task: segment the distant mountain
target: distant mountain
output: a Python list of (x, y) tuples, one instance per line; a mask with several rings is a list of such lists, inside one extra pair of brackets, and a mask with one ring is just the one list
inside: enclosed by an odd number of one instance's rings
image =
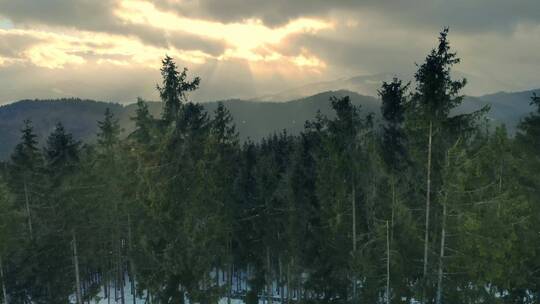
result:
[[(76, 99), (62, 99), (58, 100), (23, 100), (0, 107), (0, 159), (8, 158), (20, 137), (20, 131), (24, 120), (28, 119), (32, 121), (40, 143), (44, 144), (47, 136), (53, 129), (56, 122), (62, 122), (68, 131), (73, 133), (74, 137), (85, 142), (91, 142), (95, 140), (97, 129), (97, 121), (102, 119), (105, 110), (108, 106), (119, 120), (125, 135), (130, 133), (134, 127), (134, 123), (129, 119), (135, 115), (136, 104), (124, 105), (97, 101)], [(283, 103), (267, 102), (256, 102), (240, 100), (229, 100), (223, 101), (235, 118), (238, 130), (242, 140), (250, 139), (257, 140), (273, 132), (285, 129), (292, 133), (296, 133), (303, 129), (304, 122), (309, 119), (313, 119), (320, 108), (322, 114), (331, 115), (329, 100), (331, 96), (343, 97), (348, 94), (354, 104), (361, 105), (366, 112), (378, 112), (379, 101), (375, 98), (345, 91), (326, 92), (298, 100)], [(159, 117), (163, 104), (159, 102), (148, 102), (150, 111), (155, 117)], [(212, 113), (217, 108), (217, 102), (203, 103), (208, 112)]]
[(388, 73), (381, 73), (381, 74), (354, 76), (356, 77), (345, 78), (329, 81), (313, 83), (287, 90), (274, 94), (265, 95), (253, 98), (254, 101), (268, 101), (281, 102), (299, 99), (314, 95), (320, 92), (333, 91), (338, 91), (342, 90), (354, 92), (365, 95), (372, 96), (377, 96), (377, 90), (380, 88), (382, 81), (391, 81), (394, 76), (402, 78), (401, 75), (397, 75)]
[[(285, 129), (289, 132), (296, 134), (304, 128), (305, 121), (314, 119), (318, 110), (325, 115), (332, 116), (329, 100), (331, 96), (341, 97), (345, 96), (349, 96), (353, 104), (361, 106), (363, 113), (367, 114), (372, 112), (378, 114), (379, 112), (380, 101), (373, 97), (365, 96), (352, 92), (342, 90), (340, 91), (332, 91), (320, 93), (309, 97), (286, 102), (258, 102), (238, 100), (223, 101), (235, 118), (239, 133), (242, 139), (247, 139), (258, 140), (271, 133)], [(209, 111), (213, 111), (218, 103), (213, 102), (204, 105)]]
[(459, 107), (458, 111), (462, 113), (470, 112), (474, 110), (479, 109), (486, 105), (489, 105), (491, 109), (487, 116), (488, 118), (497, 123), (504, 123), (506, 126), (510, 134), (516, 133), (519, 121), (535, 109), (533, 107), (530, 103), (533, 93), (540, 94), (540, 89), (532, 90), (517, 92), (502, 92), (476, 97), (467, 97), (464, 103)]
[[(66, 129), (74, 134), (75, 138), (87, 142), (94, 142), (97, 129), (97, 121), (102, 119), (105, 110), (108, 106), (119, 119), (124, 131), (124, 136), (133, 130), (134, 125), (130, 118), (134, 116), (136, 104), (123, 105), (96, 101), (75, 99), (63, 99), (61, 100), (25, 100), (6, 105), (0, 107), (0, 159), (8, 158), (20, 137), (20, 130), (25, 119), (31, 119), (41, 144), (45, 142), (46, 137), (53, 129), (55, 124), (60, 121), (65, 125)], [(242, 140), (251, 139), (256, 141), (267, 135), (284, 129), (293, 134), (297, 134), (303, 129), (305, 121), (313, 119), (319, 109), (325, 115), (332, 116), (329, 101), (330, 96), (350, 96), (352, 103), (360, 106), (364, 114), (373, 113), (379, 118), (380, 100), (374, 97), (368, 96), (345, 90), (323, 92), (306, 97), (285, 102), (230, 100), (223, 101), (234, 117)], [(468, 112), (479, 109), (486, 105), (491, 105), (491, 110), (488, 117), (497, 123), (505, 123), (510, 132), (514, 132), (519, 121), (534, 109), (529, 104), (533, 91), (540, 95), (540, 90), (509, 93), (504, 92), (478, 97), (467, 97), (464, 103), (456, 112)], [(155, 117), (159, 117), (163, 104), (159, 102), (149, 102), (150, 111)], [(205, 107), (211, 114), (217, 106), (217, 102), (204, 103)]]
[[(302, 86), (282, 91), (274, 94), (270, 94), (257, 97), (250, 99), (256, 101), (288, 101), (302, 98), (314, 95), (320, 92), (345, 90), (355, 92), (362, 95), (373, 96), (378, 96), (378, 91), (383, 81), (390, 81), (395, 77), (401, 79), (405, 82), (413, 82), (414, 70), (407, 71), (409, 72), (395, 73), (382, 73), (366, 75), (362, 75), (346, 78), (342, 78), (330, 81), (326, 81), (307, 84)], [(467, 78), (467, 85), (464, 89), (464, 94), (474, 96), (482, 93), (478, 92), (490, 92), (494, 87), (508, 91), (512, 89), (512, 85), (498, 81), (465, 73), (458, 71), (453, 71), (452, 75), (455, 79)]]
[(85, 140), (93, 140), (95, 137), (96, 125), (96, 121), (102, 119), (105, 110), (108, 106), (116, 115), (121, 115), (124, 111), (124, 107), (119, 104), (77, 99), (62, 99), (58, 100), (24, 100), (10, 104), (4, 105), (0, 107), (0, 159), (6, 159), (20, 139), (20, 130), (23, 125), (23, 121), (29, 119), (32, 121), (35, 131), (41, 144), (43, 144), (47, 136), (53, 129), (56, 123), (60, 121), (72, 132), (75, 138)]

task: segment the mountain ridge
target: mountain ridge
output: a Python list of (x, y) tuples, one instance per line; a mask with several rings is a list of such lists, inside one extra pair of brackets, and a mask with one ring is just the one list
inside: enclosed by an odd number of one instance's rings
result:
[[(68, 131), (73, 133), (74, 137), (84, 142), (94, 142), (97, 131), (97, 121), (102, 120), (105, 109), (109, 107), (119, 120), (125, 135), (132, 131), (135, 126), (130, 118), (135, 115), (136, 104), (123, 104), (74, 98), (68, 98), (51, 100), (23, 100), (0, 106), (0, 160), (8, 157), (19, 139), (23, 120), (31, 119), (40, 143), (44, 144), (46, 138), (57, 122), (62, 122)], [(341, 97), (350, 96), (352, 103), (360, 107), (364, 116), (372, 112), (377, 120), (379, 116), (380, 99), (346, 90), (320, 92), (310, 96), (282, 102), (276, 101), (257, 101), (238, 99), (221, 100), (233, 114), (241, 140), (259, 140), (263, 137), (282, 130), (295, 134), (303, 130), (305, 121), (313, 119), (319, 109), (323, 115), (332, 116), (329, 100), (331, 96)], [(510, 134), (514, 133), (520, 120), (533, 110), (529, 100), (533, 93), (540, 94), (540, 89), (514, 92), (502, 92), (476, 97), (466, 97), (465, 102), (455, 111), (459, 113), (471, 112), (489, 104), (491, 110), (487, 115), (493, 122), (506, 124)], [(150, 111), (155, 117), (159, 117), (163, 103), (148, 101)], [(210, 114), (214, 111), (219, 101), (201, 102)]]

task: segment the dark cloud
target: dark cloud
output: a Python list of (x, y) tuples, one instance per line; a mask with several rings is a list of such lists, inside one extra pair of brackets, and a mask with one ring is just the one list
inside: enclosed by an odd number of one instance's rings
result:
[(300, 17), (327, 16), (336, 11), (368, 13), (373, 13), (398, 25), (425, 28), (450, 26), (460, 31), (477, 31), (510, 30), (517, 24), (521, 22), (529, 22), (540, 23), (540, 1), (536, 0), (402, 0), (338, 0), (334, 1), (322, 0), (248, 0), (188, 0), (179, 2), (167, 0), (154, 0), (157, 5), (168, 10), (173, 9), (179, 14), (187, 16), (196, 16), (226, 22), (232, 22), (252, 18), (259, 18), (266, 24), (272, 26), (282, 25), (292, 19)]
[(218, 40), (202, 39), (194, 35), (188, 34), (181, 32), (173, 32), (166, 35), (167, 45), (169, 47), (173, 47), (177, 49), (186, 50), (199, 50), (214, 56), (218, 56), (223, 53), (226, 46), (225, 42)]
[[(471, 86), (485, 79), (479, 93), (501, 89), (529, 89), (540, 85), (539, 62), (540, 0), (268, 0), (153, 0), (155, 4), (162, 9), (179, 15), (223, 22), (238, 22), (251, 18), (260, 18), (267, 26), (280, 26), (298, 17), (328, 18), (337, 23), (335, 30), (321, 31), (315, 35), (297, 34), (276, 45), (268, 46), (268, 50), (274, 50), (285, 56), (297, 56), (305, 51), (321, 59), (328, 67), (319, 75), (306, 75), (297, 79), (277, 72), (263, 77), (253, 73), (249, 64), (241, 59), (221, 61), (208, 59), (207, 63), (194, 67), (193, 73), (203, 77), (203, 86), (193, 97), (199, 100), (252, 96), (284, 90), (299, 85), (303, 82), (329, 80), (361, 74), (374, 74), (383, 72), (410, 75), (414, 69), (414, 62), (420, 62), (436, 41), (437, 32), (444, 26), (450, 26), (452, 45), (463, 59), (460, 69), (480, 80), (471, 82)], [(168, 31), (152, 26), (127, 23), (113, 14), (120, 0), (0, 0), (0, 15), (10, 20), (16, 28), (35, 29), (39, 26), (45, 30), (58, 27), (136, 37), (146, 44), (164, 48), (172, 47), (183, 50), (199, 50), (217, 57), (227, 48), (225, 42), (177, 31)], [(138, 96), (153, 99), (157, 98), (154, 88), (159, 78), (159, 70), (140, 67), (85, 65), (83, 70), (72, 67), (54, 70), (19, 64), (0, 68), (0, 103), (22, 98), (76, 96), (125, 102), (132, 101)], [(19, 58), (22, 52), (41, 40), (37, 38), (9, 33), (0, 37), (0, 57)], [(101, 59), (129, 61), (128, 55), (114, 54), (104, 56), (89, 51), (75, 54), (93, 63)], [(179, 62), (180, 66), (191, 66), (187, 63)], [(102, 49), (107, 46), (95, 45)]]
[(35, 25), (58, 26), (82, 30), (132, 36), (139, 38), (143, 43), (165, 48), (171, 46), (185, 50), (202, 50), (214, 55), (224, 49), (223, 42), (207, 39), (186, 33), (174, 33), (170, 34), (163, 30), (149, 26), (125, 23), (113, 14), (118, 5), (118, 0), (19, 0), (15, 1), (9, 0), (0, 0), (0, 15), (10, 19), (17, 26), (31, 28)]
[(81, 29), (104, 30), (110, 29), (111, 25), (116, 23), (112, 10), (116, 5), (115, 0), (101, 0), (97, 1), (79, 0), (19, 0), (15, 1), (7, 0), (0, 0), (0, 14), (10, 19), (16, 24), (42, 24), (67, 26)]
[(13, 59), (18, 59), (23, 57), (23, 52), (30, 47), (42, 41), (38, 38), (20, 34), (18, 33), (12, 33), (7, 31), (5, 32), (0, 32), (0, 56)]
[[(338, 0), (334, 1), (322, 0), (188, 0), (181, 1), (161, 0), (152, 0), (156, 5), (166, 10), (172, 10), (180, 15), (201, 17), (224, 22), (235, 22), (250, 18), (260, 18), (266, 24), (272, 26), (281, 25), (294, 18), (302, 17), (327, 16), (333, 12), (340, 11), (352, 13), (357, 12), (362, 14), (371, 13), (392, 23), (402, 26), (425, 28), (448, 26), (463, 32), (488, 31), (509, 31), (517, 24), (524, 22), (540, 23), (540, 1), (536, 0), (382, 0)], [(35, 23), (66, 26), (87, 30), (111, 32), (135, 35), (146, 41), (158, 44), (166, 42), (163, 34), (152, 28), (127, 25), (117, 19), (112, 10), (118, 7), (119, 0), (0, 0), (0, 14), (10, 19), (16, 24), (31, 24)]]

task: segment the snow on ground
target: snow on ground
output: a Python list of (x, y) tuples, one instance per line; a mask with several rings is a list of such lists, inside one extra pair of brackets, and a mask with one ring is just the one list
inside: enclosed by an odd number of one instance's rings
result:
[[(105, 298), (105, 293), (102, 286), (97, 298), (101, 300), (94, 300), (90, 301), (90, 304), (121, 304), (120, 294), (120, 290), (115, 291), (117, 298), (115, 301), (115, 295), (114, 286), (110, 287), (111, 298), (109, 299)], [(145, 304), (146, 293), (143, 293), (143, 297), (135, 297), (135, 302), (133, 301), (134, 296), (132, 293), (129, 277), (124, 278), (125, 285), (124, 286), (124, 304)], [(248, 288), (247, 283), (247, 275), (243, 272), (238, 279), (235, 275), (233, 278), (233, 293), (240, 294), (244, 294)], [(273, 303), (279, 303), (280, 301), (279, 288), (277, 288), (277, 281), (274, 285)], [(236, 298), (231, 298), (230, 303), (233, 304), (244, 304), (243, 300)], [(226, 297), (219, 299), (219, 304), (228, 304), (227, 298)], [(219, 283), (221, 286), (226, 284), (225, 278), (220, 276)], [(71, 303), (76, 303), (75, 294), (71, 298)], [(263, 304), (268, 303), (261, 298), (258, 303)], [(185, 303), (189, 304), (189, 300), (186, 299)], [(212, 273), (212, 277), (215, 278), (215, 273)], [(286, 293), (286, 288), (284, 288), (284, 293)]]

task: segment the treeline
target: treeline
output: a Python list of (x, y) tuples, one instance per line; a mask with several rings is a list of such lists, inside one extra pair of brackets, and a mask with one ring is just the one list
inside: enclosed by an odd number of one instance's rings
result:
[(189, 81), (186, 70), (180, 71), (170, 57), (163, 59), (161, 86), (157, 86), (165, 108), (161, 118), (152, 118), (144, 101), (139, 100), (135, 120), (136, 130), (125, 139), (120, 139), (121, 128), (109, 110), (101, 121), (96, 144), (80, 144), (59, 123), (41, 150), (30, 122), (26, 122), (10, 162), (5, 164), (0, 185), (0, 272), (3, 303), (88, 303), (100, 295), (112, 302), (127, 303), (126, 289), (149, 303), (216, 303), (220, 299), (242, 298), (246, 303), (270, 302), (325, 303), (534, 303), (540, 302), (540, 99), (533, 96), (537, 111), (523, 120), (515, 137), (510, 138), (503, 127), (492, 128), (483, 116), (488, 109), (456, 116), (452, 111), (464, 100), (460, 93), (467, 81), (451, 79), (451, 70), (460, 60), (450, 49), (446, 29), (441, 34), (437, 45), (418, 66), (413, 85), (395, 79), (380, 88), (382, 125), (375, 125), (371, 115), (352, 105), (347, 97), (329, 100), (336, 115), (331, 118), (320, 115), (306, 122), (304, 131), (296, 137), (284, 132), (272, 135), (258, 143), (240, 143), (230, 112), (221, 104), (214, 113), (207, 114), (202, 105), (189, 102), (187, 94), (199, 87), (199, 77)]

